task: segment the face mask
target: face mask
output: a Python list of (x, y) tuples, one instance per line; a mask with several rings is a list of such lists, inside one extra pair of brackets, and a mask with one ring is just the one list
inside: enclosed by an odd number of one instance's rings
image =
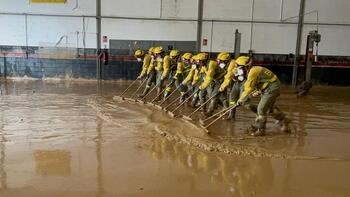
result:
[(219, 66), (221, 69), (224, 69), (226, 65), (225, 63), (220, 63)]
[(156, 57), (153, 55), (151, 55), (151, 58), (154, 59)]
[(240, 76), (244, 74), (244, 70), (242, 68), (238, 68), (238, 69), (235, 75), (238, 76)]
[(242, 82), (243, 80), (244, 82), (245, 77), (243, 75), (239, 75), (241, 76), (238, 76), (238, 80)]
[(192, 69), (196, 69), (197, 67), (197, 65), (196, 64), (192, 64)]
[(137, 58), (137, 61), (140, 62), (143, 60), (141, 58)]

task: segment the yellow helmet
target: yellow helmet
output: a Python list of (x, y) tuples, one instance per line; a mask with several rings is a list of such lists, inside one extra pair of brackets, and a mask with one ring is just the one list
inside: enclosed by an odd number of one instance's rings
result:
[(150, 47), (148, 51), (149, 53), (153, 53), (154, 51), (154, 47)]
[(153, 52), (156, 54), (159, 54), (163, 52), (163, 48), (161, 47), (156, 47)]
[(197, 57), (196, 56), (198, 55), (193, 55), (190, 60), (191, 63), (195, 62), (195, 61)]
[(222, 61), (226, 61), (230, 59), (230, 54), (225, 52), (222, 52), (218, 54), (217, 59), (218, 60)]
[(250, 64), (250, 58), (247, 56), (241, 56), (236, 59), (236, 63), (240, 66), (249, 66)]
[(186, 60), (191, 60), (189, 59), (193, 58), (192, 54), (190, 53), (186, 53), (182, 55), (182, 58)]
[(136, 50), (134, 54), (136, 57), (140, 57), (144, 55), (144, 51), (142, 50)]
[(180, 55), (180, 52), (177, 50), (171, 50), (170, 55), (171, 59), (172, 58), (176, 57)]
[(195, 56), (194, 60), (201, 61), (207, 60), (208, 58), (208, 54), (206, 53), (199, 53)]

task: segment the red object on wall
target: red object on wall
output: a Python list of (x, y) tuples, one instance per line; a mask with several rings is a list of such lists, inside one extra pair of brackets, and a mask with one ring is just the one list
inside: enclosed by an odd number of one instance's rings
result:
[(203, 46), (207, 46), (208, 42), (207, 44), (208, 40), (207, 39), (203, 39)]
[(103, 43), (108, 43), (108, 37), (107, 36), (103, 36)]

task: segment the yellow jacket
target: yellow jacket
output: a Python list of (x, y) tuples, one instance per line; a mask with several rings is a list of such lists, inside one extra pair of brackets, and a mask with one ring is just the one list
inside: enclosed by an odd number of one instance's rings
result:
[(150, 55), (147, 54), (144, 56), (142, 70), (140, 76), (141, 77), (143, 77), (147, 74), (148, 68), (151, 62), (151, 58)]
[(226, 70), (225, 69), (221, 69), (218, 65), (216, 61), (212, 60), (210, 60), (207, 67), (205, 78), (203, 82), (200, 86), (199, 88), (202, 90), (207, 88), (214, 80), (217, 80), (223, 78), (226, 72)]
[(199, 81), (202, 76), (203, 79), (207, 70), (206, 71), (206, 67), (201, 67), (199, 70), (198, 66), (195, 68), (191, 68), (191, 69), (188, 74), (186, 78), (184, 79), (182, 83), (183, 85), (187, 85), (190, 81), (192, 85), (194, 85)]
[(262, 91), (266, 89), (269, 85), (269, 84), (278, 80), (277, 76), (271, 71), (266, 68), (258, 66), (255, 66), (250, 69), (246, 82), (244, 84), (244, 90), (241, 95), (238, 102), (244, 103), (248, 98), (251, 93), (256, 90), (258, 91)]
[(176, 74), (181, 74), (185, 72), (189, 72), (191, 68), (190, 64), (187, 64), (183, 62), (178, 62), (177, 67)]
[(183, 85), (187, 85), (190, 81), (193, 81), (195, 74), (195, 72), (198, 72), (198, 69), (196, 68), (191, 68), (191, 69), (185, 79), (184, 79), (182, 83)]
[(157, 65), (155, 69), (158, 71), (163, 71), (162, 76), (161, 74), (161, 79), (164, 80), (168, 75), (170, 71), (170, 56), (166, 55), (163, 59), (163, 61), (160, 61), (160, 59), (157, 59)]
[(150, 63), (147, 70), (147, 74), (149, 74), (153, 71), (155, 70), (156, 64), (157, 63), (155, 59), (153, 58), (151, 58)]
[(237, 66), (235, 60), (231, 60), (227, 69), (227, 72), (225, 76), (224, 75), (224, 80), (220, 87), (220, 90), (223, 91), (229, 86), (232, 80), (235, 80), (235, 75), (237, 68)]

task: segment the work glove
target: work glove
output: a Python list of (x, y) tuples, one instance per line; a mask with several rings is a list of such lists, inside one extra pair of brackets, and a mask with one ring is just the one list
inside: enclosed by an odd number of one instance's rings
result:
[(178, 79), (178, 74), (176, 73), (173, 78), (176, 80)]
[(258, 91), (253, 92), (252, 95), (253, 97), (257, 97), (261, 95), (262, 93), (263, 92), (256, 90)]
[(139, 75), (137, 78), (137, 80), (141, 80), (143, 78)]
[(150, 76), (148, 73), (146, 76), (146, 80), (147, 80), (151, 77)]
[(219, 92), (223, 92), (225, 89), (221, 87), (219, 88)]

